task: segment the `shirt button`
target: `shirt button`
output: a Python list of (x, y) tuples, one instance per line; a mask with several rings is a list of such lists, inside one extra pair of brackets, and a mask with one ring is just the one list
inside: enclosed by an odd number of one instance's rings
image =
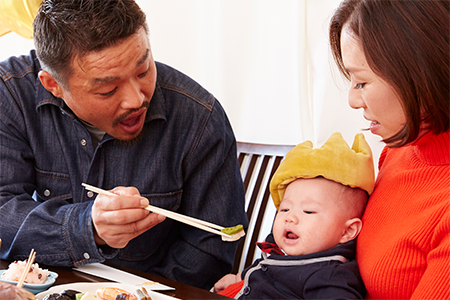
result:
[(84, 146), (86, 146), (87, 143), (85, 139), (82, 139), (81, 141), (81, 145)]
[(244, 288), (243, 293), (244, 295), (248, 295), (249, 294), (251, 289), (250, 286), (248, 286)]
[(87, 194), (88, 197), (91, 198), (95, 195), (94, 194), (92, 191), (88, 191)]
[(50, 190), (46, 189), (44, 192), (44, 196), (48, 197), (48, 195), (49, 197), (51, 193)]
[(84, 253), (83, 255), (85, 259), (89, 259), (90, 257), (91, 256), (87, 253)]

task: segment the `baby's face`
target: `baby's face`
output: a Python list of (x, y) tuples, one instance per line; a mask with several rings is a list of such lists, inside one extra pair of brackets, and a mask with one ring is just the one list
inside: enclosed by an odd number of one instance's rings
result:
[(289, 184), (280, 205), (273, 227), (273, 235), (278, 246), (284, 250), (287, 255), (304, 255), (331, 249), (339, 244), (342, 236), (345, 233), (347, 217), (342, 208), (338, 204), (337, 198), (342, 197), (342, 185), (338, 183), (322, 178), (315, 178), (311, 179), (298, 179)]

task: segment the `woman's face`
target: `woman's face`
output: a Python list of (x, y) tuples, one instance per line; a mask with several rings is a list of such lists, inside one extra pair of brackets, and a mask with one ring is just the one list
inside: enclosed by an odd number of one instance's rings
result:
[(380, 136), (384, 139), (391, 137), (402, 129), (406, 122), (406, 116), (400, 100), (391, 85), (375, 74), (368, 65), (359, 40), (345, 24), (341, 36), (341, 45), (343, 62), (346, 69), (350, 76), (351, 82), (351, 86), (349, 92), (349, 104), (353, 109), (364, 109), (364, 118), (371, 122), (370, 129), (372, 133)]

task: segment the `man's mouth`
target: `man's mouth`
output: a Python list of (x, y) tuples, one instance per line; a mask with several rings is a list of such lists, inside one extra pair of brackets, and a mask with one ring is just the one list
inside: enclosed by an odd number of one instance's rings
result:
[(120, 123), (126, 126), (130, 126), (134, 125), (137, 121), (139, 119), (140, 115), (138, 115), (138, 116), (130, 118), (127, 119), (121, 122)]
[(141, 110), (137, 113), (134, 113), (130, 115), (126, 118), (122, 120), (119, 120), (117, 124), (122, 131), (125, 132), (130, 135), (134, 135), (140, 131), (142, 127), (145, 120), (145, 111), (147, 110), (143, 109), (145, 110)]
[(117, 118), (113, 121), (113, 127), (118, 126), (116, 125), (121, 124), (125, 126), (129, 126), (133, 125), (138, 121), (140, 116), (149, 108), (150, 102), (151, 101), (145, 101), (140, 108), (131, 110)]

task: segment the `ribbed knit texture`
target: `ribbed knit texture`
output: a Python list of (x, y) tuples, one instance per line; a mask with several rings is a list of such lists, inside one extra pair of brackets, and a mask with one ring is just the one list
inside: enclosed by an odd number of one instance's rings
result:
[(427, 134), (411, 145), (395, 149), (384, 148), (379, 163), (380, 168), (374, 191), (369, 200), (363, 219), (363, 228), (357, 240), (357, 257), (362, 277), (368, 291), (367, 299), (450, 299), (450, 147), (449, 132), (439, 135)]

